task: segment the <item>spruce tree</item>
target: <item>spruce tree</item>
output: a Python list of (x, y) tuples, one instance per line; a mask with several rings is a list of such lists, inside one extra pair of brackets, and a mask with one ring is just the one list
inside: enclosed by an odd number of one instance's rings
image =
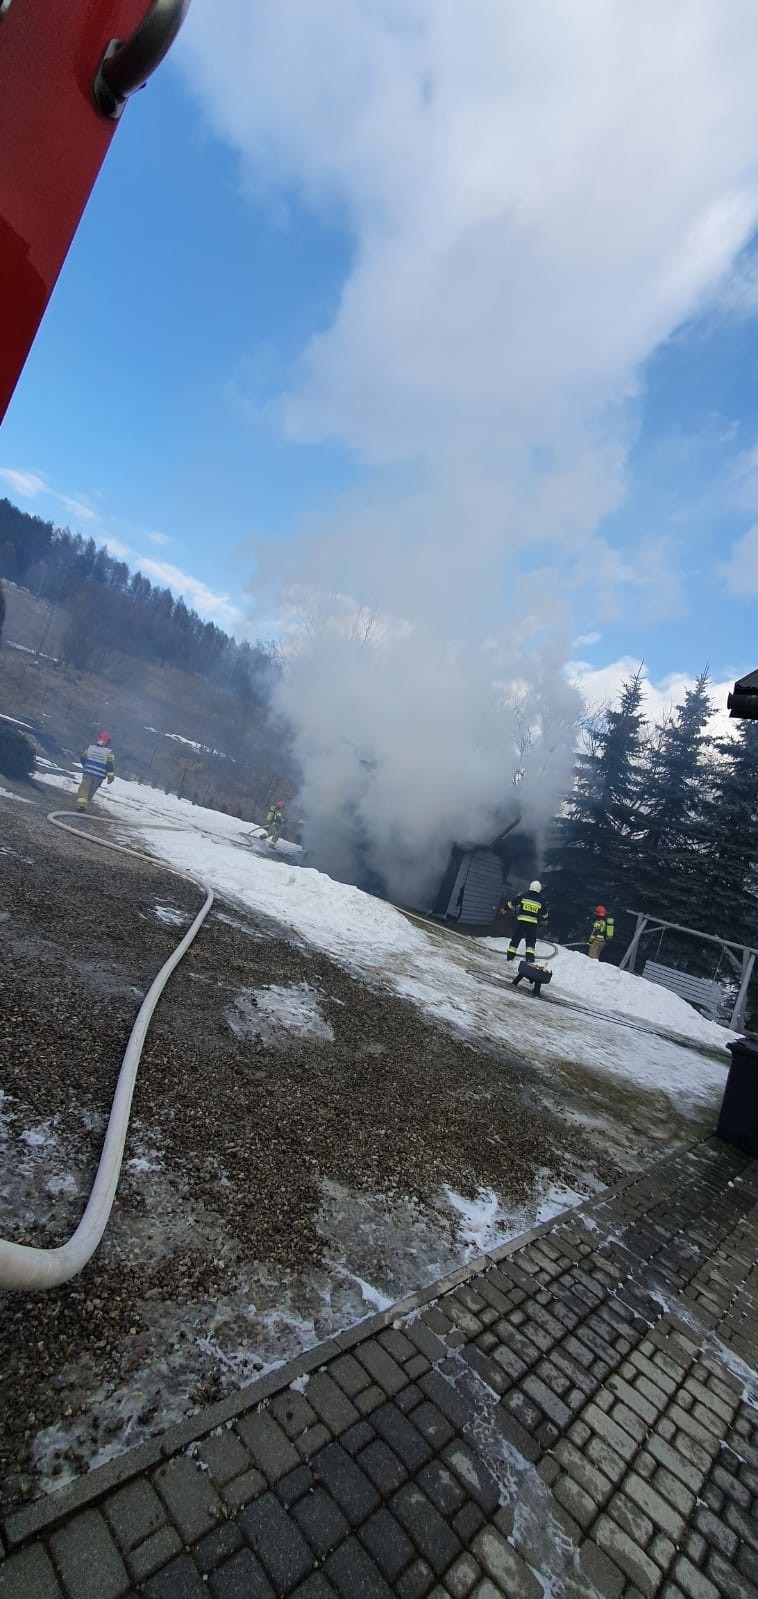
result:
[(702, 819), (700, 840), (702, 911), (702, 928), (728, 940), (758, 946), (758, 722), (744, 721), (735, 736), (716, 743), (717, 758), (714, 764), (711, 789)]
[(597, 903), (603, 903), (617, 919), (633, 895), (636, 869), (636, 840), (639, 830), (641, 758), (645, 739), (642, 668), (621, 687), (617, 708), (607, 708), (598, 725), (590, 730), (588, 748), (579, 756), (572, 791), (557, 822), (553, 844), (548, 856), (547, 890), (551, 908), (551, 923), (558, 935), (570, 941), (587, 937)]
[(713, 709), (708, 692), (709, 673), (707, 666), (667, 720), (655, 730), (642, 783), (644, 795), (641, 810), (645, 825), (637, 844), (636, 907), (684, 926), (706, 929), (702, 887), (702, 818), (709, 799), (711, 740), (705, 731)]

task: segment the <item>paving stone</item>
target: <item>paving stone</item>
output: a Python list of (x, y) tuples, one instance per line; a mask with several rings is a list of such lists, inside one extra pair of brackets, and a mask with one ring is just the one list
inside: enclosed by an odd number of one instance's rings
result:
[(468, 1551), (459, 1558), (446, 1574), (445, 1579), (445, 1588), (453, 1599), (467, 1599), (476, 1583), (482, 1574), (478, 1563)]
[(462, 1431), (469, 1418), (469, 1406), (466, 1400), (441, 1373), (432, 1370), (422, 1379), (419, 1384), (425, 1395), (448, 1420), (456, 1431)]
[(703, 1472), (693, 1463), (689, 1457), (678, 1450), (654, 1433), (646, 1441), (646, 1448), (656, 1460), (662, 1466), (685, 1486), (696, 1493), (702, 1484)]
[(627, 1574), (647, 1599), (653, 1599), (660, 1585), (660, 1573), (655, 1565), (610, 1516), (604, 1513), (599, 1518), (593, 1530), (593, 1539), (618, 1567)]
[[(201, 1578), (193, 1561), (185, 1554), (172, 1561), (146, 1583), (142, 1589), (145, 1599), (207, 1599), (208, 1590)], [(95, 1589), (93, 1593), (99, 1594), (101, 1590)]]
[(277, 1595), (284, 1595), (310, 1572), (313, 1566), (313, 1556), (295, 1520), (284, 1511), (273, 1493), (267, 1493), (241, 1513), (239, 1523), (244, 1536), (261, 1562)]
[[(236, 1428), (248, 1450), (254, 1466), (262, 1472), (271, 1485), (300, 1464), (298, 1452), (283, 1429), (269, 1412), (263, 1410), (251, 1412), (237, 1421)], [(315, 1377), (309, 1385), (309, 1390), (313, 1385)]]
[(655, 1531), (654, 1523), (640, 1508), (636, 1503), (622, 1492), (615, 1493), (608, 1505), (608, 1512), (619, 1525), (640, 1547), (645, 1548), (654, 1535)]
[(458, 1538), (425, 1494), (412, 1484), (407, 1484), (396, 1493), (390, 1502), (390, 1509), (410, 1535), (422, 1556), (439, 1576), (462, 1550)]
[(247, 1548), (236, 1553), (211, 1575), (209, 1581), (210, 1592), (214, 1599), (275, 1599), (275, 1591), (269, 1582), (261, 1565)]
[(664, 1533), (656, 1533), (648, 1544), (646, 1552), (656, 1563), (664, 1573), (668, 1571), (677, 1552), (677, 1546)]
[(726, 1520), (729, 1528), (735, 1532), (739, 1538), (747, 1542), (754, 1550), (758, 1551), (758, 1518), (746, 1515), (741, 1508), (733, 1504), (728, 1504), (726, 1510)]
[(360, 1420), (340, 1434), (339, 1442), (350, 1454), (355, 1455), (375, 1439), (376, 1435), (375, 1429), (368, 1421)]
[(312, 1488), (314, 1479), (311, 1471), (306, 1465), (298, 1465), (295, 1469), (279, 1480), (275, 1489), (278, 1499), (288, 1509)]
[(419, 1353), (406, 1363), (404, 1368), (407, 1376), (415, 1383), (419, 1377), (425, 1374), (430, 1368), (431, 1363), (423, 1354)]
[(484, 1528), (473, 1541), (472, 1551), (486, 1573), (510, 1599), (543, 1599), (543, 1590), (524, 1561), (504, 1538), (492, 1528)]
[(96, 1510), (87, 1510), (75, 1516), (53, 1535), (50, 1541), (51, 1554), (70, 1599), (119, 1599), (128, 1585), (128, 1576), (121, 1556), (102, 1515)]
[(403, 1366), (416, 1355), (417, 1351), (415, 1347), (400, 1330), (390, 1327), (378, 1335), (378, 1342), (392, 1357), (397, 1363)]
[(580, 1555), (581, 1567), (588, 1579), (602, 1599), (620, 1599), (626, 1584), (625, 1574), (591, 1538), (582, 1544)]
[(583, 1528), (588, 1529), (598, 1513), (598, 1508), (595, 1502), (573, 1478), (566, 1475), (558, 1477), (552, 1488), (553, 1494), (558, 1501)]
[(328, 1374), (340, 1387), (351, 1400), (371, 1383), (368, 1374), (351, 1353), (348, 1353), (329, 1363)]
[(758, 1552), (746, 1545), (742, 1545), (738, 1550), (736, 1563), (739, 1571), (747, 1577), (754, 1585), (758, 1586)]
[(464, 1546), (469, 1544), (484, 1522), (484, 1515), (478, 1504), (469, 1501), (456, 1513), (451, 1523), (454, 1531)]
[(719, 1599), (719, 1590), (711, 1580), (685, 1557), (680, 1557), (674, 1566), (672, 1574), (682, 1592), (690, 1599)]
[(356, 1537), (351, 1537), (327, 1559), (325, 1572), (329, 1580), (343, 1599), (392, 1599), (392, 1591), (383, 1578), (377, 1565)]
[(208, 1534), (193, 1548), (193, 1557), (201, 1572), (208, 1573), (214, 1570), (241, 1548), (243, 1541), (242, 1534), (234, 1521), (228, 1521), (223, 1523)]
[(558, 1433), (538, 1442), (501, 1403), (494, 1419), (503, 1438), (509, 1443), (522, 1455), (524, 1459), (533, 1463), (539, 1459), (543, 1447), (548, 1447), (554, 1440)]
[(495, 1513), (500, 1501), (500, 1494), (497, 1484), (485, 1465), (478, 1458), (464, 1442), (456, 1441), (445, 1448), (442, 1457), (445, 1463), (459, 1479), (468, 1494), (487, 1516)]
[(216, 1486), (222, 1487), (229, 1481), (243, 1474), (250, 1466), (250, 1457), (236, 1433), (231, 1429), (224, 1428), (219, 1434), (206, 1437), (201, 1442), (197, 1451), (197, 1457), (206, 1464)]
[(681, 1481), (679, 1476), (675, 1475), (662, 1464), (656, 1472), (652, 1480), (652, 1487), (668, 1501), (672, 1506), (686, 1520), (689, 1516), (695, 1504), (695, 1494)]
[(202, 1537), (223, 1516), (223, 1507), (207, 1474), (185, 1456), (177, 1456), (170, 1460), (153, 1475), (153, 1483), (167, 1507), (170, 1517), (179, 1530), (184, 1541), (189, 1544)]
[(308, 1460), (319, 1450), (331, 1441), (331, 1434), (329, 1430), (321, 1421), (314, 1426), (310, 1427), (295, 1440), (296, 1447), (301, 1458)]
[(333, 1599), (337, 1592), (321, 1572), (313, 1574), (294, 1590), (291, 1599)]
[(758, 1599), (758, 1586), (754, 1585), (742, 1572), (738, 1571), (717, 1552), (713, 1551), (708, 1557), (706, 1572), (717, 1588), (721, 1599)]
[(383, 1506), (361, 1527), (359, 1536), (387, 1580), (392, 1583), (404, 1568), (410, 1564), (415, 1554), (414, 1547), (397, 1521)]
[(102, 1509), (118, 1544), (122, 1551), (131, 1550), (166, 1523), (166, 1509), (146, 1478), (136, 1478), (104, 1501)]
[[(410, 1383), (407, 1387), (395, 1396), (393, 1402), (399, 1411), (404, 1414), (411, 1414), (423, 1400), (423, 1396), (418, 1386), (414, 1383)], [(406, 1375), (409, 1367), (405, 1367)]]
[(339, 1434), (359, 1420), (359, 1414), (352, 1401), (327, 1372), (320, 1371), (310, 1378), (308, 1386), (308, 1401), (321, 1420), (333, 1434)]
[(125, 1555), (126, 1562), (132, 1579), (136, 1582), (143, 1582), (181, 1552), (181, 1540), (175, 1528), (165, 1525), (151, 1535), (135, 1549)]
[(0, 1599), (62, 1599), (62, 1591), (49, 1558), (42, 1544), (33, 1543), (0, 1563)]
[(363, 1450), (357, 1458), (359, 1464), (384, 1498), (388, 1497), (398, 1489), (407, 1478), (408, 1473), (405, 1467), (383, 1440), (378, 1439)]
[(736, 1533), (722, 1522), (713, 1512), (699, 1505), (695, 1514), (695, 1526), (706, 1539), (708, 1543), (718, 1549), (727, 1559), (731, 1560), (736, 1552), (738, 1542)]
[(352, 1526), (356, 1526), (378, 1508), (380, 1502), (379, 1495), (374, 1485), (361, 1468), (336, 1441), (320, 1452), (312, 1462), (314, 1477), (323, 1484), (338, 1504)]
[(413, 1416), (413, 1424), (430, 1445), (433, 1451), (440, 1451), (455, 1435), (455, 1429), (446, 1416), (430, 1400), (424, 1400), (415, 1410)]
[(417, 1485), (425, 1492), (442, 1515), (449, 1520), (463, 1505), (466, 1499), (466, 1493), (457, 1477), (440, 1460), (433, 1460), (416, 1475)]
[(408, 1380), (402, 1368), (378, 1341), (373, 1339), (361, 1344), (356, 1349), (357, 1357), (368, 1373), (373, 1382), (379, 1386), (385, 1394), (391, 1396), (399, 1392), (406, 1384)]
[(260, 1472), (252, 1469), (223, 1486), (221, 1491), (223, 1499), (227, 1506), (233, 1510), (240, 1509), (264, 1491), (267, 1487), (266, 1480)]
[(430, 1447), (411, 1421), (400, 1413), (394, 1405), (385, 1404), (372, 1414), (372, 1425), (376, 1433), (385, 1441), (410, 1472), (415, 1471), (430, 1459), (432, 1452)]
[(421, 1354), (433, 1364), (444, 1358), (446, 1351), (445, 1346), (429, 1324), (426, 1318), (418, 1318), (404, 1324), (404, 1331), (406, 1335), (414, 1344)]
[(298, 1391), (289, 1388), (282, 1393), (275, 1395), (270, 1402), (270, 1413), (282, 1428), (292, 1442), (317, 1421), (317, 1417), (306, 1396)]
[(361, 1416), (368, 1417), (380, 1405), (386, 1402), (386, 1394), (377, 1384), (372, 1383), (369, 1387), (356, 1396), (355, 1404)]
[(462, 1357), (475, 1373), (480, 1377), (482, 1381), (496, 1393), (501, 1396), (509, 1386), (510, 1379), (501, 1365), (484, 1352), (475, 1344), (469, 1344), (462, 1350)]
[(435, 1582), (434, 1573), (424, 1560), (418, 1558), (397, 1581), (395, 1591), (399, 1599), (424, 1599), (430, 1594)]
[(317, 1488), (293, 1507), (293, 1515), (317, 1557), (322, 1559), (350, 1534), (349, 1524), (337, 1505), (323, 1489)]

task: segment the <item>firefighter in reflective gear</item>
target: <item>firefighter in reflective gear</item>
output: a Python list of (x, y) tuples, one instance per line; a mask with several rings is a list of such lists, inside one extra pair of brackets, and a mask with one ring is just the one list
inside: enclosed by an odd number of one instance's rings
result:
[(614, 922), (613, 917), (609, 916), (604, 906), (600, 905), (595, 908), (595, 918), (588, 940), (588, 953), (590, 959), (599, 960), (606, 942), (611, 940), (614, 935)]
[(274, 802), (267, 813), (266, 820), (267, 825), (270, 829), (270, 834), (268, 842), (270, 848), (276, 849), (281, 832), (284, 825), (286, 806), (284, 800)]
[(104, 781), (113, 784), (115, 774), (115, 758), (111, 745), (111, 737), (107, 732), (101, 732), (94, 743), (89, 745), (81, 757), (83, 773), (76, 798), (77, 811), (85, 811)]
[(528, 891), (517, 898), (508, 902), (508, 908), (515, 915), (517, 923), (516, 931), (511, 939), (507, 956), (508, 961), (515, 959), (522, 939), (526, 940), (526, 960), (534, 962), (535, 957), (537, 930), (540, 923), (546, 923), (548, 918), (547, 907), (542, 897), (542, 885), (537, 879), (530, 883)]

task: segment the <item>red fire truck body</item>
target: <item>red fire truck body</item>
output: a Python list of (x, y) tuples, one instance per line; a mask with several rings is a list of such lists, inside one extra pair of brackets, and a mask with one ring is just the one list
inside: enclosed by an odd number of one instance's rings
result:
[(105, 0), (0, 0), (0, 420), (4, 415), (127, 98), (165, 55), (189, 6), (185, 0)]

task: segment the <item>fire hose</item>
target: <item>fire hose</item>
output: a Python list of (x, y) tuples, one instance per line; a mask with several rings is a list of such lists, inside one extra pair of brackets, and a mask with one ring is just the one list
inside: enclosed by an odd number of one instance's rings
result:
[[(189, 929), (154, 979), (141, 1005), (129, 1038), (117, 1082), (101, 1156), (88, 1202), (77, 1229), (63, 1245), (51, 1249), (21, 1245), (0, 1239), (0, 1289), (37, 1291), (60, 1286), (81, 1272), (91, 1258), (101, 1241), (111, 1213), (120, 1175), (136, 1077), (149, 1026), (158, 1002), (169, 979), (196, 937), (214, 902), (213, 890), (188, 873), (161, 864), (160, 868), (200, 888), (205, 895), (205, 901)], [(124, 845), (88, 834), (83, 835), (97, 845), (140, 859), (149, 859)], [(82, 838), (82, 830), (62, 819), (71, 813), (53, 811), (47, 818), (53, 825)]]

